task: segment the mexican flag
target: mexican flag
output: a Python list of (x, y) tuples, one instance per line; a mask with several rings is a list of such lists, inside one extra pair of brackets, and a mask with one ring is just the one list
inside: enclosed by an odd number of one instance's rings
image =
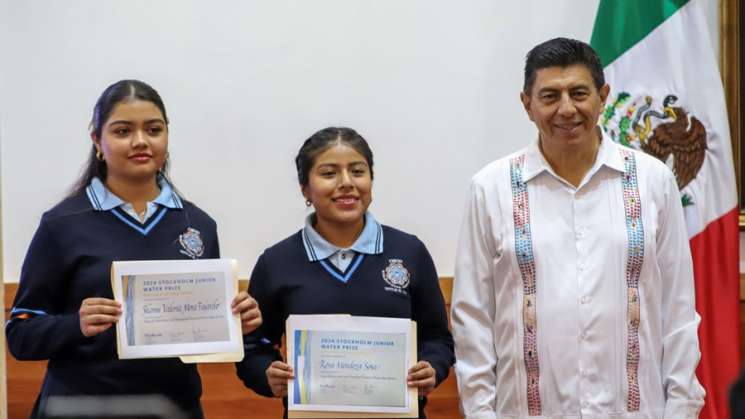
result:
[(702, 8), (704, 0), (600, 0), (591, 42), (604, 64), (606, 79), (612, 89), (599, 123), (615, 141), (652, 154), (668, 164), (676, 176), (685, 213), (694, 265), (697, 310), (702, 318), (699, 334), (702, 355), (697, 374), (707, 393), (701, 419), (728, 419), (728, 387), (737, 376), (740, 367), (739, 344), (739, 253), (738, 207), (729, 130), (721, 79)]

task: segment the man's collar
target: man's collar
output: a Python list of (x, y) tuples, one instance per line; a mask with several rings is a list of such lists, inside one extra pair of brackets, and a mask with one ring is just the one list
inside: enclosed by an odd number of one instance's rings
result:
[[(623, 159), (618, 151), (621, 146), (615, 143), (602, 129), (598, 127), (601, 133), (601, 140), (595, 161), (590, 171), (595, 172), (603, 165), (620, 172), (625, 172), (625, 167)], [(539, 140), (538, 138), (527, 148), (526, 155), (526, 160), (523, 173), (523, 178), (526, 183), (544, 171), (548, 172), (558, 177), (553, 170), (540, 149)]]

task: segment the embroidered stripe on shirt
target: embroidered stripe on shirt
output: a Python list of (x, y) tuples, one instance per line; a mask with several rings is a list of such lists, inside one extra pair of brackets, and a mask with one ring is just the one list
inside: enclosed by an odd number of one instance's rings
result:
[(510, 160), (510, 168), (513, 208), (513, 216), (515, 236), (515, 251), (522, 279), (523, 289), (523, 355), (527, 378), (527, 395), (528, 413), (532, 416), (540, 416), (542, 410), (539, 389), (539, 361), (537, 347), (537, 333), (535, 261), (533, 251), (530, 223), (530, 210), (528, 196), (527, 185), (523, 180), (523, 170), (526, 156), (522, 155)]
[(626, 226), (628, 240), (627, 245), (626, 279), (627, 285), (627, 345), (626, 368), (628, 390), (627, 407), (628, 412), (639, 411), (640, 405), (640, 398), (638, 378), (639, 356), (639, 333), (640, 315), (639, 282), (644, 255), (644, 231), (641, 214), (641, 206), (637, 178), (635, 154), (628, 150), (621, 150), (624, 163), (626, 169), (622, 179)]

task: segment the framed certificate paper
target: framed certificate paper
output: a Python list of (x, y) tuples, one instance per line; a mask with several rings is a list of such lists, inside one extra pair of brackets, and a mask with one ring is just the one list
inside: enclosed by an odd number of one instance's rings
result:
[(287, 353), (289, 364), (293, 367), (295, 378), (288, 383), (288, 417), (293, 418), (418, 417), (417, 391), (408, 387), (406, 379), (409, 368), (416, 363), (416, 324), (410, 320), (373, 317), (357, 317), (346, 315), (293, 315), (288, 318), (286, 328)]
[(200, 260), (135, 261), (113, 262), (111, 279), (114, 296), (122, 305), (123, 313), (116, 326), (119, 359), (188, 356), (184, 362), (217, 360), (221, 361), (241, 359), (243, 355), (243, 347), (240, 319), (231, 312), (230, 304), (238, 291), (235, 261), (226, 259)]

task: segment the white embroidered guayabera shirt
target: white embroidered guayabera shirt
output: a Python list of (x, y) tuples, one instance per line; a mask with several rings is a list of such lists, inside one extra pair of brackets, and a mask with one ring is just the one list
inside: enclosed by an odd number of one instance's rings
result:
[(694, 374), (700, 355), (696, 330), (700, 320), (694, 308), (693, 270), (680, 195), (673, 173), (661, 162), (641, 152), (620, 146), (604, 135), (594, 165), (577, 188), (557, 176), (539, 150), (537, 141), (527, 148), (488, 165), (472, 178), (458, 250), (452, 301), (452, 321), (456, 347), (456, 372), (463, 411), (467, 419), (506, 418), (653, 418), (678, 419), (697, 418), (703, 403), (704, 391)]

